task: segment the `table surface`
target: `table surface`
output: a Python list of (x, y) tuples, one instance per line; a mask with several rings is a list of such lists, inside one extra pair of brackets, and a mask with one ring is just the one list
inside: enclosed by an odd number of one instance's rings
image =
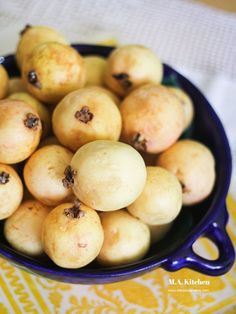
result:
[[(154, 270), (145, 275), (138, 277), (134, 279), (116, 283), (103, 285), (74, 285), (61, 283), (37, 277), (16, 268), (6, 261), (0, 258), (0, 314), (15, 313), (42, 313), (46, 314), (57, 313), (65, 314), (76, 313), (92, 313), (101, 314), (108, 313), (121, 314), (125, 313), (132, 314), (140, 313), (161, 314), (236, 314), (236, 263), (233, 267), (227, 274), (217, 277), (210, 277), (188, 269), (183, 269), (177, 272), (169, 273), (161, 269)], [(236, 243), (236, 204), (232, 197), (229, 196), (227, 202), (231, 217), (227, 230), (232, 240)], [(215, 252), (214, 247), (203, 237), (198, 244), (198, 252), (209, 258), (215, 258)], [(171, 284), (173, 280), (177, 283), (175, 285)]]
[(201, 2), (205, 4), (209, 5), (216, 8), (224, 10), (228, 12), (236, 13), (236, 1), (234, 0), (224, 0), (226, 1), (218, 0), (194, 0), (200, 2)]

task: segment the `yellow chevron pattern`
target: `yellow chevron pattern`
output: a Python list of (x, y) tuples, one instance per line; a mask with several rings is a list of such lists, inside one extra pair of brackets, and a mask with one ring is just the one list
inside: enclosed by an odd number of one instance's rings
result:
[[(142, 313), (175, 314), (179, 313), (188, 314), (196, 313), (205, 314), (236, 314), (236, 263), (229, 273), (220, 277), (211, 277), (203, 275), (187, 269), (184, 269), (174, 273), (169, 273), (161, 269), (158, 269), (138, 278), (122, 282), (104, 285), (73, 285), (60, 283), (42, 278), (37, 277), (22, 270), (17, 269), (8, 262), (0, 258), (0, 314), (31, 313), (62, 314), (93, 313), (98, 314), (109, 313), (124, 313), (131, 314)], [(236, 203), (232, 196), (228, 196), (227, 202), (231, 217), (227, 228), (233, 242), (236, 243)], [(215, 253), (210, 243), (203, 238), (198, 241), (198, 251), (212, 257)], [(209, 281), (209, 285), (205, 286), (184, 286), (179, 283), (185, 280), (192, 280)], [(178, 283), (174, 287), (170, 285), (170, 279), (174, 279)]]
[[(31, 298), (29, 294), (28, 294), (24, 285), (23, 283), (24, 282), (19, 280), (19, 276), (16, 273), (16, 269), (9, 264), (8, 262), (2, 260), (1, 264), (1, 268), (4, 273), (10, 287), (9, 295), (11, 299), (11, 304), (15, 303), (15, 309), (20, 310), (19, 306), (16, 304), (18, 303), (22, 305), (22, 310), (27, 313), (33, 313), (33, 314), (37, 313), (34, 303)], [(17, 301), (14, 302), (13, 299)], [(10, 293), (11, 290), (11, 295)]]

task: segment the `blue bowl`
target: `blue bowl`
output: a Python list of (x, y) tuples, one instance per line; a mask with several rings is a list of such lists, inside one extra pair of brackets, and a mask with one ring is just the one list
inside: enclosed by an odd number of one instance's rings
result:
[[(129, 279), (140, 275), (159, 267), (163, 268), (168, 271), (176, 271), (182, 268), (186, 267), (208, 275), (216, 276), (224, 274), (233, 266), (235, 255), (233, 246), (225, 228), (227, 223), (228, 217), (226, 205), (226, 198), (230, 183), (232, 162), (229, 144), (223, 127), (215, 112), (205, 97), (192, 83), (168, 65), (164, 65), (164, 84), (179, 86), (188, 93), (194, 102), (195, 110), (195, 118), (190, 130), (184, 135), (200, 141), (208, 146), (214, 154), (216, 161), (216, 183), (213, 192), (205, 201), (195, 206), (183, 209), (165, 239), (151, 247), (147, 255), (140, 261), (123, 266), (115, 267), (102, 267), (94, 262), (82, 268), (75, 270), (70, 270), (58, 267), (47, 256), (37, 259), (26, 256), (13, 249), (5, 240), (3, 234), (3, 220), (0, 224), (0, 255), (15, 265), (29, 272), (48, 278), (63, 282), (85, 284), (96, 284), (109, 283)], [(193, 243), (201, 236), (209, 238), (218, 246), (219, 256), (216, 260), (208, 260), (196, 254), (192, 248)], [(83, 55), (95, 54), (107, 57), (114, 48), (94, 45), (72, 45)], [(19, 75), (14, 56), (6, 56), (3, 64), (11, 77)]]

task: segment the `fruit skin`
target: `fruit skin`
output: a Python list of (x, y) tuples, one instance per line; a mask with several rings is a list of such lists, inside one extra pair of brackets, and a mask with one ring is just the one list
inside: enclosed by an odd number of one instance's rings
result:
[(7, 72), (4, 67), (0, 64), (0, 83), (1, 81), (0, 88), (0, 99), (4, 99), (7, 95), (8, 94), (9, 82), (9, 77)]
[(85, 86), (92, 86), (94, 85), (99, 86), (103, 86), (104, 84), (104, 79), (106, 64), (107, 63), (106, 59), (100, 56), (96, 55), (89, 55), (84, 57), (85, 64), (86, 70), (86, 82)]
[(57, 103), (66, 95), (70, 92), (80, 88), (84, 86), (86, 77), (85, 67), (83, 58), (80, 55), (75, 49), (69, 46), (53, 42), (45, 43), (40, 45), (35, 48), (29, 58), (23, 63), (22, 72), (22, 77), (28, 91), (31, 94), (43, 102), (51, 104)]
[(173, 144), (179, 137), (183, 131), (184, 121), (184, 114), (183, 107), (179, 99), (165, 86), (152, 84), (139, 87), (126, 97), (120, 105), (120, 109), (123, 123), (121, 137), (122, 141), (134, 146), (138, 150), (153, 154), (162, 152)]
[(163, 76), (163, 67), (161, 62), (159, 58), (148, 48), (141, 45), (126, 45), (116, 49), (112, 52), (108, 58), (107, 63), (105, 74), (105, 82), (108, 87), (113, 91), (120, 96), (124, 97), (126, 95), (132, 90), (142, 85), (149, 83), (153, 83), (160, 84), (162, 80)]
[(88, 87), (73, 92), (64, 97), (54, 110), (52, 120), (53, 129), (54, 133), (63, 146), (67, 146), (70, 150), (75, 151), (83, 145), (92, 141), (101, 139), (118, 141), (121, 131), (122, 122), (120, 112), (113, 100), (101, 89), (94, 87)]
[(134, 216), (138, 218), (143, 222), (149, 225), (160, 225), (167, 224), (171, 222), (176, 218), (180, 211), (182, 207), (182, 191), (181, 186), (176, 176), (170, 172), (163, 168), (159, 167), (147, 167), (147, 178), (145, 186), (140, 196), (131, 204), (127, 208), (130, 213)]
[(24, 29), (20, 39), (19, 40), (16, 50), (16, 60), (19, 68), (21, 69), (23, 64), (23, 61), (28, 59), (35, 47), (36, 47), (40, 44), (48, 42), (57, 42), (63, 44), (67, 44), (67, 42), (63, 35), (61, 34), (57, 31), (49, 27), (43, 26), (34, 26), (26, 25), (25, 29)]
[(50, 136), (46, 138), (41, 141), (38, 147), (39, 148), (41, 148), (48, 145), (60, 145), (59, 141), (58, 140), (55, 136)]
[(100, 264), (107, 266), (118, 265), (122, 265), (133, 262), (137, 261), (144, 257), (148, 250), (150, 246), (150, 232), (148, 227), (143, 223), (128, 213), (124, 210), (118, 210), (116, 211), (99, 213), (104, 231), (104, 240), (103, 245), (97, 259)]
[(103, 229), (98, 215), (95, 210), (88, 207), (81, 203), (78, 212), (75, 207), (75, 217), (69, 214), (69, 209), (74, 208), (74, 203), (65, 203), (58, 206), (51, 211), (45, 220), (42, 233), (42, 240), (45, 253), (53, 260), (53, 262), (59, 266), (66, 268), (79, 268), (85, 266), (96, 258), (101, 249), (104, 237)]
[(21, 252), (30, 256), (38, 256), (42, 254), (43, 250), (41, 238), (42, 226), (46, 217), (50, 213), (51, 208), (46, 206), (35, 200), (29, 200), (23, 202), (13, 215), (8, 218), (5, 222), (4, 227), (4, 233), (5, 237), (12, 247)]
[(4, 219), (12, 215), (19, 206), (22, 200), (23, 196), (23, 185), (21, 180), (19, 176), (15, 170), (11, 166), (3, 164), (0, 164), (0, 201), (1, 199), (0, 206), (0, 220)]
[(24, 167), (24, 171), (23, 172), (25, 183), (30, 193), (38, 200), (42, 203), (49, 206), (56, 206), (63, 202), (68, 201), (71, 196), (72, 192), (71, 190), (64, 187), (62, 181), (64, 174), (64, 169), (70, 162), (73, 155), (69, 150), (59, 145), (47, 145), (42, 148), (38, 149), (27, 161)]
[[(0, 163), (12, 164), (17, 163), (26, 159), (35, 151), (39, 143), (41, 137), (42, 131), (42, 127), (40, 119), (38, 113), (28, 104), (22, 101), (5, 99), (5, 100), (0, 101)], [(33, 123), (31, 127), (24, 124), (28, 121)]]
[(28, 92), (27, 91), (22, 79), (19, 77), (13, 77), (9, 79), (9, 82), (8, 95), (10, 95), (14, 93), (24, 92)]
[(160, 225), (148, 225), (151, 235), (151, 244), (154, 244), (158, 242), (164, 238), (170, 230), (173, 224), (173, 220), (172, 222), (166, 224)]
[(115, 104), (119, 107), (121, 100), (116, 94), (107, 88), (103, 86), (98, 86), (92, 85), (94, 86), (90, 86), (95, 90), (100, 91), (106, 93), (108, 97), (109, 96), (112, 99)]
[(193, 103), (191, 99), (187, 93), (181, 89), (176, 87), (169, 87), (169, 88), (180, 100), (183, 106), (184, 112), (184, 130), (188, 128), (192, 122), (194, 117), (194, 107)]
[(48, 134), (50, 130), (51, 126), (51, 118), (49, 112), (49, 111), (44, 104), (43, 104), (34, 97), (29, 94), (30, 93), (24, 92), (15, 92), (17, 93), (12, 93), (8, 98), (8, 99), (21, 100), (27, 103), (33, 107), (37, 112), (38, 113), (41, 120), (42, 126), (42, 138), (46, 137)]
[(156, 163), (157, 165), (165, 168), (177, 176), (182, 186), (183, 196), (183, 205), (193, 205), (198, 203), (205, 199), (211, 192), (214, 186), (216, 174), (215, 171), (215, 160), (213, 155), (208, 147), (198, 141), (186, 139), (187, 140), (181, 140), (177, 142), (167, 150), (158, 156)]
[(92, 208), (102, 211), (109, 211), (123, 208), (133, 202), (141, 193), (144, 187), (146, 179), (146, 169), (145, 164), (140, 154), (132, 146), (119, 142), (111, 141), (97, 140), (84, 145), (76, 152), (71, 161), (70, 166), (74, 173), (72, 188), (75, 195), (84, 203)]

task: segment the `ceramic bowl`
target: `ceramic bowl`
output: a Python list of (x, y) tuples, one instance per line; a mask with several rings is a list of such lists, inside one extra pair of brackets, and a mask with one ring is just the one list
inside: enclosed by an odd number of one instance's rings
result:
[[(58, 267), (45, 256), (41, 259), (28, 257), (11, 248), (4, 238), (3, 233), (3, 220), (0, 224), (0, 255), (15, 265), (29, 272), (48, 278), (63, 282), (85, 284), (99, 284), (115, 282), (135, 277), (160, 267), (168, 271), (176, 271), (182, 268), (187, 267), (204, 274), (215, 276), (225, 274), (233, 264), (235, 257), (234, 249), (230, 239), (225, 229), (228, 217), (226, 205), (226, 198), (229, 187), (231, 175), (231, 154), (229, 144), (223, 127), (217, 115), (203, 94), (187, 79), (168, 65), (164, 65), (164, 84), (179, 86), (188, 93), (194, 102), (195, 110), (195, 118), (192, 126), (185, 136), (198, 140), (207, 145), (214, 154), (216, 161), (216, 183), (213, 192), (204, 202), (190, 208), (183, 208), (165, 239), (152, 246), (146, 257), (137, 262), (118, 267), (101, 267), (94, 262), (80, 269), (71, 270)], [(219, 256), (215, 261), (206, 259), (196, 254), (192, 248), (193, 244), (201, 235), (210, 239), (218, 246)], [(83, 55), (95, 54), (107, 57), (114, 48), (104, 46), (79, 44), (73, 46)], [(19, 75), (13, 54), (5, 57), (4, 64), (10, 76)]]

